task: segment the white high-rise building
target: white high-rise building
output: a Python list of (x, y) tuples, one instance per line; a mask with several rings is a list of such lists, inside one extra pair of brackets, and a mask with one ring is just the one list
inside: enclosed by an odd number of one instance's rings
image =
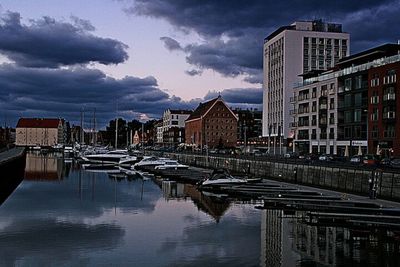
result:
[(297, 83), (302, 81), (301, 74), (308, 73), (312, 71), (325, 70), (329, 69), (335, 66), (339, 59), (349, 55), (350, 43), (350, 34), (342, 32), (341, 24), (324, 23), (320, 20), (308, 21), (295, 22), (288, 26), (281, 27), (264, 39), (263, 72), (264, 72), (263, 95), (263, 136), (267, 136), (275, 137), (279, 135), (287, 141), (289, 146), (293, 137), (293, 133), (289, 125), (291, 121), (291, 113), (297, 111), (291, 109), (290, 99), (293, 95), (293, 88)]

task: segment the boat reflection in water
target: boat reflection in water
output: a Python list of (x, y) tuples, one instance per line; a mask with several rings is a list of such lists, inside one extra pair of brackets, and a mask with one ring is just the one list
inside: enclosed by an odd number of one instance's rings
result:
[(118, 169), (115, 173), (85, 170), (73, 161), (66, 163), (62, 156), (50, 154), (46, 155), (28, 154), (25, 179), (0, 207), (0, 266), (230, 266), (271, 266), (275, 267), (312, 266), (398, 266), (399, 248), (398, 235), (395, 231), (350, 229), (333, 225), (317, 226), (309, 224), (304, 218), (305, 213), (286, 214), (280, 210), (259, 210), (254, 208), (256, 202), (249, 200), (233, 200), (226, 197), (201, 193), (192, 185), (160, 180), (152, 177)]

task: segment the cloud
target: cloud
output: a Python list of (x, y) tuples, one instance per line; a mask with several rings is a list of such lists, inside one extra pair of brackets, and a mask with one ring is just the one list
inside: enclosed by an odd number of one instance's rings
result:
[(64, 69), (32, 68), (23, 67), (12, 64), (1, 64), (0, 69), (0, 86), (2, 94), (0, 96), (0, 105), (3, 110), (7, 110), (7, 116), (14, 118), (14, 125), (18, 117), (63, 117), (75, 124), (79, 123), (80, 111), (84, 108), (87, 112), (96, 109), (96, 115), (99, 126), (104, 126), (110, 119), (115, 118), (118, 104), (118, 115), (130, 120), (135, 118), (133, 114), (146, 114), (149, 118), (159, 117), (166, 108), (180, 109), (190, 109), (196, 106), (196, 102), (186, 102), (178, 97), (169, 95), (158, 87), (157, 80), (151, 76), (140, 78), (132, 76), (127, 76), (121, 79), (116, 79), (108, 76), (98, 69), (91, 69), (84, 67), (77, 67)]
[(182, 50), (182, 48), (179, 42), (172, 38), (168, 37), (162, 37), (159, 39), (163, 41), (166, 48), (170, 51), (178, 50)]
[(351, 48), (355, 52), (387, 42), (393, 42), (397, 39), (399, 20), (400, 4), (399, 0), (386, 0), (380, 1), (368, 0), (360, 2), (343, 0), (333, 1), (323, 1), (311, 0), (306, 2), (294, 0), (285, 1), (259, 0), (247, 1), (243, 0), (233, 1), (226, 0), (218, 1), (207, 0), (203, 1), (145, 0), (136, 0), (133, 5), (124, 10), (129, 14), (151, 17), (166, 20), (172, 25), (184, 32), (194, 32), (203, 37), (204, 42), (192, 44), (184, 48), (189, 63), (201, 69), (212, 69), (226, 76), (235, 77), (239, 75), (245, 75), (245, 81), (259, 84), (262, 80), (262, 53), (263, 39), (272, 32), (282, 25), (287, 25), (297, 20), (311, 20), (317, 18), (322, 18), (330, 22), (343, 23), (344, 31), (350, 32), (352, 41)]
[(12, 61), (21, 66), (34, 67), (48, 67), (55, 68), (60, 66), (64, 66), (97, 62), (105, 65), (122, 63), (128, 59), (128, 55), (126, 51), (128, 46), (119, 41), (113, 39), (97, 37), (91, 33), (96, 28), (88, 21), (72, 16), (71, 19), (73, 23), (62, 22), (46, 16), (37, 20), (30, 20), (30, 24), (22, 24), (20, 14), (16, 12), (9, 11), (0, 15), (0, 53), (4, 55)]
[(194, 69), (190, 70), (187, 70), (184, 72), (190, 76), (194, 76), (203, 74), (202, 73), (202, 70), (199, 70)]
[(235, 89), (227, 89), (220, 91), (222, 92), (213, 91), (209, 91), (204, 98), (207, 100), (217, 97), (220, 93), (224, 101), (233, 105), (238, 104), (242, 105), (247, 104), (261, 105), (262, 103), (262, 97), (263, 93), (262, 88), (237, 88)]

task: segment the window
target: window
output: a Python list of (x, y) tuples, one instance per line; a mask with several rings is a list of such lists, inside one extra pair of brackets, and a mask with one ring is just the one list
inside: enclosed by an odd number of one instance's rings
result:
[(355, 110), (354, 111), (354, 122), (361, 122), (361, 110), (359, 109)]
[(357, 106), (361, 106), (362, 104), (362, 94), (360, 93), (358, 93), (354, 95), (354, 105)]
[(350, 91), (352, 88), (352, 80), (351, 78), (347, 78), (346, 80), (345, 78), (345, 91)]
[(379, 98), (378, 93), (377, 91), (373, 91), (372, 94), (370, 101), (371, 104), (378, 104), (379, 102)]
[(350, 94), (346, 94), (348, 95), (345, 95), (344, 100), (344, 107), (351, 107), (352, 105), (352, 101), (351, 101), (352, 99)]
[(354, 129), (354, 136), (352, 137), (357, 138), (361, 138), (361, 127), (359, 126), (355, 126)]
[(355, 89), (360, 89), (362, 86), (362, 76), (360, 75), (358, 76), (356, 76), (355, 79)]
[(347, 123), (351, 123), (352, 121), (352, 112), (350, 111), (345, 111), (344, 114), (344, 122)]
[(378, 108), (373, 108), (371, 115), (371, 121), (378, 121), (379, 112)]
[(379, 86), (379, 75), (377, 74), (373, 74), (372, 76), (371, 83), (371, 87)]
[(344, 127), (344, 138), (351, 138), (351, 127)]

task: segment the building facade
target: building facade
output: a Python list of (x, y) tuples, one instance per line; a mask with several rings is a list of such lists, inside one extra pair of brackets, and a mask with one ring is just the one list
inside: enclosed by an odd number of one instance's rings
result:
[(250, 144), (254, 142), (258, 142), (259, 137), (262, 136), (262, 111), (255, 109), (245, 109), (247, 110), (239, 109), (235, 109), (234, 112), (238, 118), (237, 137), (237, 141), (239, 145), (245, 145)]
[(206, 145), (209, 148), (229, 148), (236, 147), (237, 139), (237, 127), (238, 119), (234, 112), (229, 108), (220, 96), (205, 103), (201, 103), (185, 122), (185, 143), (198, 146), (203, 149)]
[(311, 153), (318, 154), (322, 153), (333, 154), (337, 153), (336, 147), (337, 131), (337, 79), (333, 78), (311, 83), (305, 78), (304, 85), (294, 88), (294, 95), (291, 99), (294, 108), (289, 112), (293, 115), (293, 120), (291, 126), (294, 133), (295, 140), (293, 144), (294, 151), (304, 154)]
[(321, 21), (307, 21), (303, 22), (296, 22), (288, 26), (281, 27), (264, 39), (264, 45), (263, 68), (264, 72), (263, 95), (263, 136), (274, 137), (281, 135), (288, 146), (294, 136), (294, 134), (290, 126), (291, 119), (290, 108), (291, 110), (290, 98), (293, 94), (293, 85), (302, 80), (298, 75), (316, 70), (326, 70), (332, 68), (341, 58), (349, 55), (350, 47), (350, 37), (348, 33), (344, 33), (340, 24), (325, 23)]
[(302, 84), (294, 88), (294, 94), (291, 100), (294, 107), (291, 112), (293, 118), (291, 126), (295, 134), (295, 151), (306, 153), (324, 153), (350, 156), (358, 154), (381, 154), (385, 156), (399, 155), (400, 146), (398, 137), (400, 133), (400, 128), (396, 126), (399, 115), (399, 101), (397, 96), (399, 88), (397, 79), (400, 59), (400, 45), (386, 44), (353, 55), (340, 60), (334, 70), (318, 73), (313, 76), (305, 77)]
[[(168, 109), (163, 112), (162, 134), (161, 131), (158, 135), (157, 141), (165, 146), (169, 146), (171, 147), (175, 146), (180, 143), (184, 142), (184, 134), (185, 122), (188, 118), (192, 112), (191, 110), (174, 110)], [(172, 131), (171, 128), (175, 128)], [(182, 128), (184, 130), (178, 130)], [(178, 136), (180, 132), (181, 136)]]
[(368, 147), (369, 153), (374, 154), (376, 153), (386, 157), (395, 156), (400, 156), (400, 79), (396, 78), (400, 75), (400, 61), (392, 63), (368, 70), (368, 84), (369, 88), (368, 93), (368, 124), (369, 128), (368, 133)]
[(57, 144), (65, 144), (65, 134), (64, 119), (55, 119), (33, 118), (21, 118), (18, 122), (16, 128), (16, 146), (35, 146), (50, 147)]

